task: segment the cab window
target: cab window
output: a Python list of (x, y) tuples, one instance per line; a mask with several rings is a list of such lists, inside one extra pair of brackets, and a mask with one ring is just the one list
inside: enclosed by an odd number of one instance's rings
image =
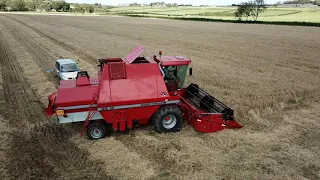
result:
[(177, 84), (177, 86), (179, 89), (183, 88), (184, 82), (185, 82), (186, 74), (188, 70), (188, 65), (184, 65), (186, 66), (171, 66), (163, 67), (163, 70), (165, 75), (164, 79), (166, 84)]

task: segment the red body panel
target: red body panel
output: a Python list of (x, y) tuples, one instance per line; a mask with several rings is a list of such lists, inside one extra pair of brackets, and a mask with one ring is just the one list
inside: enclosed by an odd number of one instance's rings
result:
[(101, 84), (100, 95), (99, 94), (98, 104), (100, 104), (100, 107), (104, 106), (106, 104), (111, 102), (111, 97), (110, 82), (108, 81), (103, 81)]
[(156, 98), (158, 97), (157, 84), (156, 78), (143, 78), (139, 79), (123, 79), (115, 81), (111, 81), (110, 84), (110, 89), (112, 97), (111, 96), (111, 101), (114, 102), (130, 101), (134, 101), (137, 99), (151, 99)]
[(158, 64), (132, 64), (126, 66), (127, 74), (127, 78), (130, 79), (137, 79), (149, 77), (161, 77), (162, 79), (162, 75), (158, 66)]
[(53, 106), (55, 95), (56, 97), (56, 92), (48, 96), (48, 102), (49, 102), (47, 107), (45, 108), (45, 112), (46, 116), (51, 116), (55, 113), (54, 110)]
[[(60, 80), (59, 85), (59, 89), (62, 88), (71, 88), (76, 87), (76, 80)], [(89, 78), (89, 81), (90, 85), (99, 85), (99, 83), (98, 78)]]
[(156, 111), (159, 107), (160, 106), (151, 106), (147, 107), (143, 107), (135, 108), (128, 109), (127, 114), (128, 112), (128, 119), (133, 120), (137, 120), (142, 119), (139, 122), (140, 126), (142, 124), (148, 124), (148, 120)]
[(160, 106), (148, 106), (150, 107), (145, 107), (131, 108), (118, 110), (104, 111), (100, 111), (100, 113), (104, 119), (107, 123), (111, 123), (113, 124), (113, 128), (115, 131), (119, 130), (121, 131), (127, 129), (131, 129), (133, 125), (132, 121), (134, 120), (138, 120), (140, 126), (141, 125), (145, 125), (149, 123), (149, 119), (156, 111), (159, 107)]
[[(126, 79), (120, 79), (110, 80), (109, 75), (109, 70), (106, 65), (103, 70), (103, 76), (101, 88), (99, 95), (98, 106), (101, 107), (111, 105), (131, 104), (151, 102), (163, 100), (162, 95), (165, 94), (168, 96), (168, 92), (161, 73), (159, 68), (157, 64), (126, 64)], [(177, 99), (176, 97), (172, 99)]]
[(79, 86), (81, 87), (71, 88), (58, 88), (57, 94), (56, 101), (55, 100), (56, 107), (73, 106), (82, 105), (86, 105), (91, 104), (93, 97), (94, 93), (96, 93), (98, 86)]
[(115, 106), (129, 105), (134, 104), (144, 104), (158, 102), (171, 101), (176, 100), (180, 100), (180, 97), (176, 96), (172, 96), (174, 97), (166, 97), (151, 99), (147, 99), (131, 101), (114, 102), (110, 102), (103, 104), (98, 102), (98, 108), (104, 107)]
[(90, 82), (88, 78), (86, 77), (78, 77), (78, 79), (76, 81), (76, 86), (89, 86), (90, 84)]
[(125, 61), (130, 64), (137, 58), (138, 58), (143, 51), (144, 51), (144, 47), (143, 46), (139, 46), (139, 45), (133, 49), (126, 57), (125, 59), (124, 57), (124, 61)]

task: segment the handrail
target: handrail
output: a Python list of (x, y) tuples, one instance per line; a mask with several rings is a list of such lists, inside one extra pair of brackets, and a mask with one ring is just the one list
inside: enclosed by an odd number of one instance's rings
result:
[(165, 77), (165, 74), (161, 67), (161, 63), (163, 62), (159, 62), (158, 65), (159, 68), (162, 74), (163, 78)]

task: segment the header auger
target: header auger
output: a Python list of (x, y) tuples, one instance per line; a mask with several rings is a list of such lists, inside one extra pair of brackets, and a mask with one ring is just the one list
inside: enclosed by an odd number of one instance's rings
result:
[(152, 124), (154, 128), (157, 132), (176, 132), (181, 130), (181, 126), (184, 120), (188, 122), (196, 131), (204, 133), (208, 133), (220, 131), (226, 128), (241, 128), (234, 118), (233, 110), (203, 90), (196, 84), (191, 84), (184, 88), (184, 84), (187, 72), (192, 76), (192, 68), (188, 68), (191, 60), (182, 56), (162, 56), (162, 51), (159, 52), (159, 56), (147, 57), (139, 57), (144, 50), (144, 47), (138, 45), (126, 58), (103, 58), (99, 59), (99, 67), (98, 78), (91, 78), (86, 71), (79, 72), (75, 80), (61, 80), (57, 91), (49, 96), (49, 102), (45, 111), (47, 116), (56, 115), (58, 123), (63, 123), (84, 122), (84, 127), (81, 133), (87, 128), (87, 134), (90, 139), (99, 139), (105, 137), (106, 131), (106, 125), (111, 124), (114, 131), (123, 131), (127, 129), (131, 129), (137, 125), (141, 125)]

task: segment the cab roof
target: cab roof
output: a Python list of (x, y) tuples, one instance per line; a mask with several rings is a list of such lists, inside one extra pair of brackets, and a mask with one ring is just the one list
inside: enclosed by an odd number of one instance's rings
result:
[(62, 65), (65, 64), (76, 64), (75, 61), (74, 61), (71, 59), (59, 59), (55, 61)]
[(164, 66), (172, 66), (183, 65), (187, 65), (191, 63), (191, 60), (183, 56), (156, 56), (152, 58), (148, 57), (145, 58), (149, 61), (153, 60), (157, 62), (161, 62), (161, 65)]

